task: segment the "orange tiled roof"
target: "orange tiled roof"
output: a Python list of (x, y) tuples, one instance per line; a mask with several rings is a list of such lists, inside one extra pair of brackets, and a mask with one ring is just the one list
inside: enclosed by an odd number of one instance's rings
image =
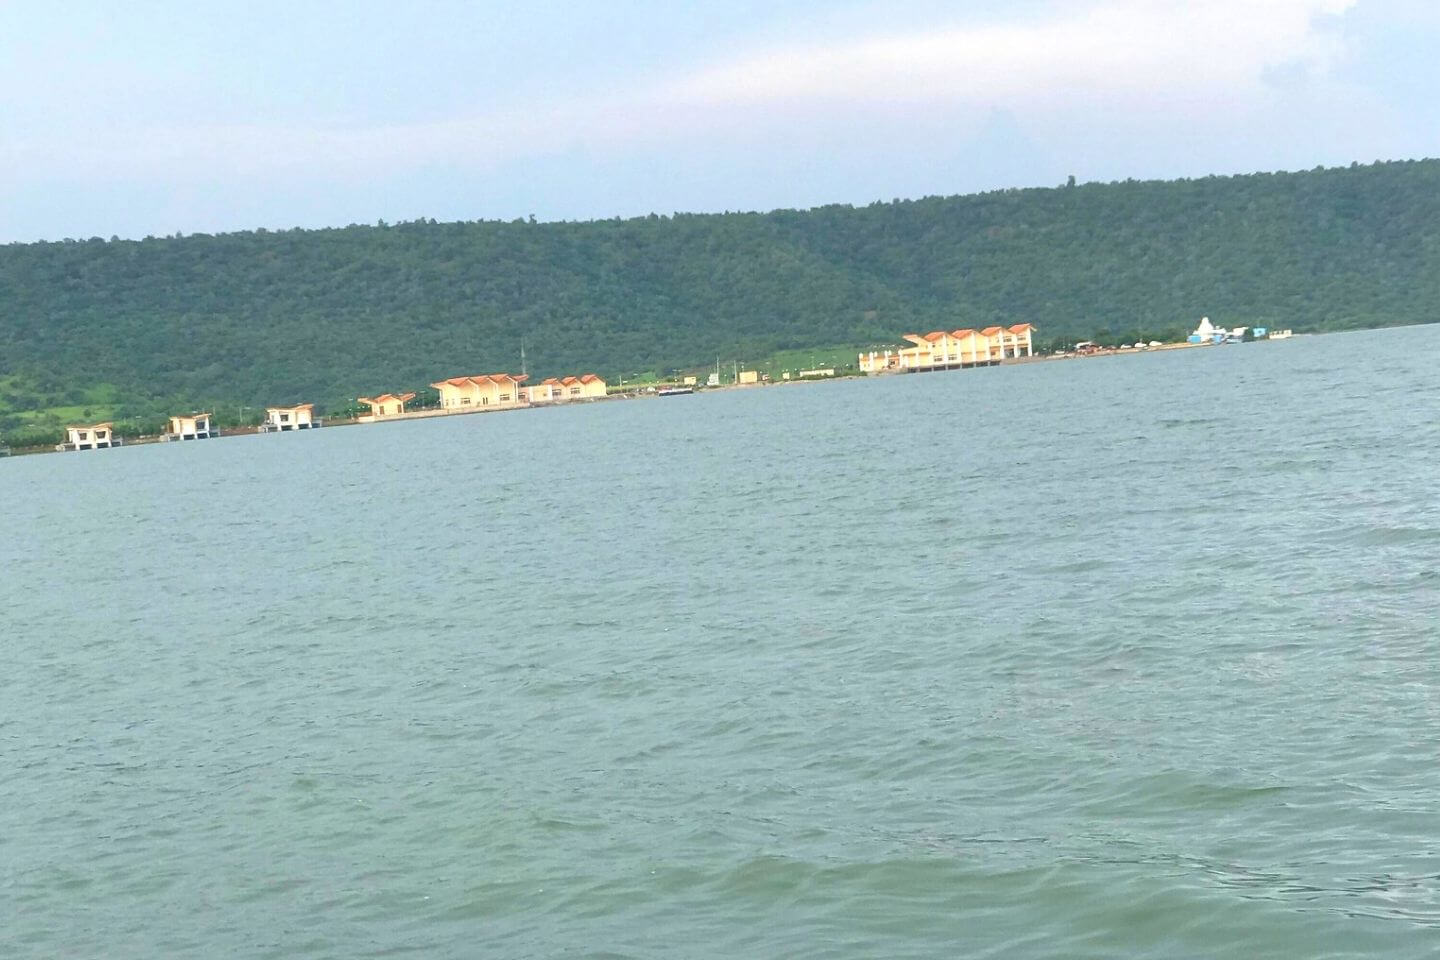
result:
[(956, 339), (962, 339), (968, 336), (974, 335), (978, 331), (968, 328), (963, 328), (952, 332), (951, 336)]
[(1011, 326), (1009, 329), (1010, 332), (1019, 334), (1034, 329), (1032, 325), (1028, 323), (1021, 323)]
[(997, 326), (990, 326), (980, 331), (982, 335), (989, 336), (1004, 332), (1004, 328)]
[(943, 331), (935, 331), (924, 335), (924, 339), (932, 343), (948, 335)]
[(591, 372), (583, 375), (579, 378), (581, 383), (605, 382), (599, 377)]
[(267, 413), (271, 411), (296, 411), (313, 409), (313, 404), (308, 403), (291, 406), (277, 406), (267, 407)]
[(468, 383), (479, 385), (483, 382), (489, 382), (495, 384), (513, 383), (518, 384), (527, 379), (528, 375), (523, 374), (518, 376), (505, 373), (496, 373), (452, 378), (431, 384), (432, 388), (439, 389), (446, 384), (461, 388)]

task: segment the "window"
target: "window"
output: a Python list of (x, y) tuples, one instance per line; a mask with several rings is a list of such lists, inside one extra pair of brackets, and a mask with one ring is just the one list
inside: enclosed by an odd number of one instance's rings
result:
[(88, 440), (88, 431), (78, 431), (77, 434), (79, 440)]
[(279, 421), (283, 423), (290, 421), (290, 415), (287, 413), (279, 413)]
[(511, 398), (510, 394), (499, 394), (499, 402), (508, 402)]
[(574, 387), (570, 388), (570, 395), (576, 395), (580, 394), (581, 390), (579, 387)]
[(489, 397), (483, 397), (482, 396), (481, 401), (483, 405), (488, 405), (489, 401)]
[(470, 397), (465, 397), (460, 400), (461, 405), (470, 405), (472, 401)]

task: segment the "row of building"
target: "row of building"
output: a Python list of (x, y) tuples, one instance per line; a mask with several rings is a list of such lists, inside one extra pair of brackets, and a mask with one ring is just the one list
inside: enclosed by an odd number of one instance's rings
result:
[(1026, 322), (1008, 327), (993, 326), (978, 330), (965, 328), (952, 331), (935, 331), (925, 334), (905, 334), (901, 337), (912, 346), (870, 351), (859, 355), (859, 368), (863, 373), (909, 372), (993, 365), (1005, 359), (1032, 356), (1034, 327)]
[[(500, 373), (453, 378), (430, 385), (439, 392), (439, 409), (409, 412), (407, 405), (416, 395), (412, 392), (358, 398), (359, 403), (369, 408), (370, 413), (356, 418), (361, 422), (474, 412), (604, 398), (607, 391), (607, 383), (594, 373), (560, 378), (549, 378), (533, 385), (527, 384), (528, 376)], [(268, 407), (258, 431), (264, 433), (314, 429), (323, 426), (323, 420), (315, 415), (313, 403), (284, 407)], [(114, 431), (112, 422), (68, 426), (66, 441), (55, 448), (64, 451), (94, 450), (120, 446), (123, 441)], [(171, 417), (161, 441), (204, 439), (219, 436), (211, 413), (199, 412)]]
[[(61, 451), (90, 450), (121, 446), (124, 440), (113, 431), (113, 423), (109, 421), (95, 424), (73, 425), (67, 427), (66, 441), (55, 448)], [(323, 419), (314, 416), (313, 404), (303, 404), (295, 406), (267, 408), (265, 417), (258, 429), (261, 433), (311, 429), (323, 426)], [(166, 431), (161, 436), (161, 441), (179, 441), (212, 438), (220, 435), (210, 412), (199, 412), (169, 417)]]
[(548, 378), (536, 384), (527, 384), (527, 374), (494, 373), (451, 378), (430, 385), (439, 394), (439, 407), (433, 410), (409, 411), (406, 405), (415, 397), (414, 393), (390, 394), (359, 398), (359, 402), (369, 408), (369, 413), (358, 418), (362, 422), (453, 413), (462, 413), (598, 399), (607, 396), (607, 382), (594, 373), (560, 378)]

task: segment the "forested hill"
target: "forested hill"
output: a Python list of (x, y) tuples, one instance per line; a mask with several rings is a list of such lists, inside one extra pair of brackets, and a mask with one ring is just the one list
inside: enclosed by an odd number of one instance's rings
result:
[(0, 412), (78, 402), (91, 384), (106, 384), (141, 409), (176, 403), (337, 402), (373, 391), (421, 386), (440, 377), (518, 367), (522, 336), (532, 371), (540, 376), (592, 370), (611, 378), (809, 346), (888, 343), (904, 331), (1030, 321), (1046, 339), (1184, 331), (1203, 313), (1226, 324), (1264, 324), (1304, 331), (1433, 321), (1440, 312), (1440, 161), (1428, 160), (1285, 174), (1100, 184), (756, 214), (686, 215), (575, 223), (423, 221), (330, 229), (0, 246)]

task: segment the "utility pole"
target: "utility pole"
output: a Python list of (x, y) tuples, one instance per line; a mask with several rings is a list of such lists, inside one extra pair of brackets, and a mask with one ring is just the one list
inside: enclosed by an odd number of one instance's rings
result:
[(522, 377), (528, 377), (528, 372), (526, 362), (526, 358), (524, 340), (522, 335), (520, 343), (520, 349), (522, 372)]

